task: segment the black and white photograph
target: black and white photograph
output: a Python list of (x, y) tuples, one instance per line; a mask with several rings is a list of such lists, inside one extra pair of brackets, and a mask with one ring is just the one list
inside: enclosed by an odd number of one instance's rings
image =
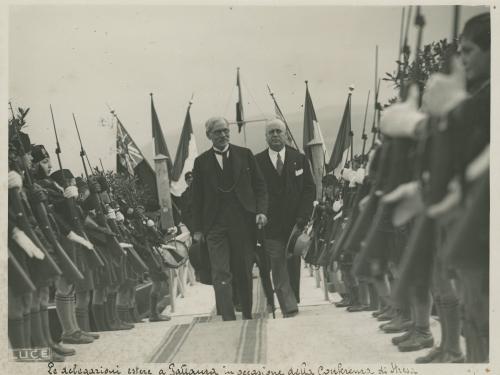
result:
[(496, 230), (490, 231), (490, 145), (492, 53), (492, 19), (498, 15), (495, 2), (421, 4), (246, 2), (193, 3), (89, 2), (12, 2), (4, 7), (5, 87), (4, 168), (2, 190), (4, 247), (4, 370), (9, 374), (256, 375), (417, 374), (500, 374), (495, 339), (494, 296), (499, 294), (489, 248)]

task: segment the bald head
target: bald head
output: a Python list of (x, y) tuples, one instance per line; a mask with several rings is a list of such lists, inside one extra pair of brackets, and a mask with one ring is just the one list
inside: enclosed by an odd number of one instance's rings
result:
[(275, 151), (280, 151), (286, 144), (286, 127), (283, 121), (276, 119), (271, 119), (266, 125), (265, 131), (266, 135), (266, 140), (270, 148)]

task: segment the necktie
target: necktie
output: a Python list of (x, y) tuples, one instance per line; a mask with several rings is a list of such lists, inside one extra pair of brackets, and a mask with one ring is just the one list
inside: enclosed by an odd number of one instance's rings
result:
[(276, 169), (279, 175), (281, 176), (283, 168), (283, 162), (281, 158), (280, 153), (278, 153), (277, 156)]

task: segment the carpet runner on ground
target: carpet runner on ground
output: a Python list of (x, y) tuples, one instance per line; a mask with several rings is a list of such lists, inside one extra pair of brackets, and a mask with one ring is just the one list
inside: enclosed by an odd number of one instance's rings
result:
[(237, 314), (237, 321), (223, 322), (214, 312), (209, 316), (195, 317), (191, 323), (187, 324), (176, 325), (170, 328), (158, 347), (150, 357), (149, 362), (158, 363), (176, 362), (181, 363), (265, 363), (266, 359), (267, 327), (267, 302), (259, 278), (255, 278), (253, 286), (253, 320), (241, 320), (241, 314)]

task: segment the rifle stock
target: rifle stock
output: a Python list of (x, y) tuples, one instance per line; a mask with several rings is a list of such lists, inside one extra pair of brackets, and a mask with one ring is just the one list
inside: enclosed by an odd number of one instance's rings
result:
[(435, 235), (435, 221), (431, 219), (423, 212), (415, 221), (409, 236), (407, 248), (403, 253), (400, 263), (400, 278), (396, 280), (392, 294), (396, 300), (402, 300), (406, 296), (409, 286), (416, 284), (428, 283), (430, 279), (430, 275), (433, 259), (432, 255), (436, 246)]
[(40, 240), (29, 222), (18, 191), (14, 191), (14, 189), (9, 189), (9, 201), (20, 223), (21, 228), (24, 232), (31, 240), (44, 254), (44, 259), (39, 261), (40, 265), (38, 269), (40, 273), (40, 278), (49, 278), (61, 275), (62, 271), (47, 250)]
[(28, 293), (35, 292), (36, 288), (32, 281), (30, 277), (23, 268), (16, 258), (12, 253), (10, 249), (8, 249), (8, 281), (9, 287), (13, 288), (21, 293)]
[(67, 253), (62, 247), (51, 228), (47, 213), (46, 208), (43, 203), (35, 205), (35, 212), (36, 216), (39, 221), (41, 229), (47, 239), (57, 254), (59, 259), (59, 264), (61, 268), (63, 275), (72, 281), (80, 281), (84, 279), (83, 275), (76, 265), (74, 263)]

